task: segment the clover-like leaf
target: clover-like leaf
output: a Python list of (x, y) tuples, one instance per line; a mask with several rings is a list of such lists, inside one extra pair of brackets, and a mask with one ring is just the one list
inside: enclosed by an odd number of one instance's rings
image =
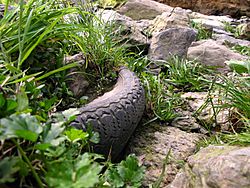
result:
[[(46, 124), (42, 135), (42, 144), (44, 144), (43, 147), (44, 150), (48, 148), (44, 147), (45, 146), (47, 145), (48, 147), (51, 146), (57, 146), (62, 142), (66, 139), (65, 138), (62, 134), (63, 130), (64, 132), (65, 126), (64, 127), (63, 122), (54, 122), (56, 123)], [(41, 144), (40, 149), (42, 149), (42, 146)]]
[(12, 115), (6, 118), (4, 118), (0, 119), (0, 130), (2, 134), (2, 136), (1, 137), (5, 139), (8, 138), (23, 138), (23, 139), (35, 142), (40, 134), (43, 130), (42, 127), (36, 118), (36, 117), (33, 116), (29, 114), (12, 114)]
[(102, 168), (102, 166), (95, 162), (92, 158), (90, 154), (86, 153), (83, 154), (76, 159), (74, 160), (67, 160), (54, 163), (48, 167), (48, 172), (46, 175), (46, 179), (48, 183), (49, 187), (63, 188), (67, 187), (68, 188), (85, 188), (94, 187), (99, 181), (99, 174)]
[(18, 158), (16, 157), (7, 157), (3, 159), (0, 162), (0, 184), (7, 183), (7, 182), (11, 182), (15, 181), (15, 178), (13, 176), (19, 169), (20, 168), (16, 165), (18, 161)]
[(137, 158), (133, 155), (129, 155), (126, 159), (116, 166), (111, 167), (108, 171), (107, 175), (107, 179), (109, 183), (115, 187), (124, 187), (124, 185), (130, 187), (137, 188), (141, 186), (141, 182), (143, 178), (144, 174), (144, 168), (140, 166), (139, 166)]
[(84, 130), (74, 129), (76, 128), (72, 128), (69, 130), (65, 131), (65, 134), (70, 141), (74, 143), (75, 142), (80, 141), (78, 140), (87, 141), (88, 137), (89, 139), (89, 135), (88, 133), (83, 131)]

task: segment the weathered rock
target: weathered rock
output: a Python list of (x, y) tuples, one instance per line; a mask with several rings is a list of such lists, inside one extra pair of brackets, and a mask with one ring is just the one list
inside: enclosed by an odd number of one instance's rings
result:
[(209, 147), (202, 149), (196, 154), (188, 158), (188, 166), (181, 172), (177, 175), (175, 179), (168, 188), (206, 188), (244, 188), (250, 188), (250, 147), (221, 146), (209, 146)]
[(237, 26), (236, 30), (237, 30), (239, 34), (238, 34), (240, 38), (241, 38), (245, 39), (250, 40), (250, 22), (246, 23), (244, 23)]
[(201, 137), (201, 135), (196, 133), (187, 133), (177, 128), (157, 125), (149, 125), (142, 127), (136, 131), (134, 138), (130, 141), (129, 146), (129, 153), (135, 153), (138, 157), (140, 161), (146, 168), (146, 174), (145, 180), (143, 184), (147, 187), (154, 182), (155, 182), (160, 175), (161, 174), (163, 162), (170, 148), (171, 150), (171, 155), (174, 160), (170, 160), (170, 162), (166, 168), (166, 172), (163, 178), (162, 187), (166, 187), (167, 184), (172, 181), (180, 168), (181, 167), (176, 160), (186, 160), (188, 156), (192, 155), (195, 151), (196, 147), (196, 143)]
[(119, 40), (124, 45), (131, 50), (136, 51), (143, 51), (147, 52), (149, 47), (149, 41), (146, 35), (143, 34), (150, 24), (148, 20), (144, 20), (136, 21), (133, 20), (129, 17), (120, 14), (115, 11), (111, 10), (102, 10), (97, 13), (97, 14), (103, 21), (105, 23), (112, 23), (116, 31), (120, 36)]
[(170, 12), (174, 9), (172, 7), (150, 0), (129, 0), (125, 5), (121, 7), (118, 11), (120, 13), (130, 17), (135, 20), (148, 19), (150, 20), (163, 13), (164, 12)]
[(224, 30), (225, 24), (224, 24), (225, 22), (230, 23), (234, 20), (233, 19), (227, 16), (219, 16), (209, 15), (205, 15), (200, 13), (194, 12), (193, 12), (189, 15), (191, 20), (197, 23), (201, 23), (205, 25), (210, 26), (213, 28), (217, 29)]
[(187, 28), (171, 28), (160, 32), (152, 37), (151, 43), (149, 51), (149, 55), (150, 59), (155, 60), (165, 60), (169, 58), (170, 56), (175, 55), (181, 57), (185, 57), (187, 53), (188, 48), (192, 42), (196, 39), (196, 34), (197, 34), (193, 29)]
[(186, 10), (178, 7), (176, 8), (174, 8), (172, 12), (165, 12), (158, 16), (152, 21), (152, 25), (150, 28), (150, 32), (154, 33), (162, 31), (169, 28), (176, 27), (188, 27), (189, 25), (189, 19), (188, 15), (189, 11)]
[(204, 40), (192, 43), (188, 50), (187, 57), (190, 60), (196, 60), (203, 64), (207, 66), (217, 67), (217, 71), (218, 70), (222, 72), (227, 72), (231, 69), (226, 65), (225, 61), (232, 60), (243, 60), (247, 58), (235, 52), (234, 52), (225, 46), (215, 43), (217, 42), (210, 39), (208, 40)]
[(199, 132), (205, 134), (209, 133), (208, 132), (205, 128), (203, 128), (197, 121), (195, 117), (193, 117), (193, 110), (189, 108), (190, 111), (187, 111), (180, 109), (178, 111), (179, 116), (174, 119), (171, 123), (171, 126), (176, 127), (184, 131), (191, 132)]
[[(188, 108), (190, 112), (197, 112), (196, 117), (200, 122), (204, 122), (202, 123), (211, 126), (211, 128), (217, 126), (217, 130), (218, 129), (225, 131), (229, 131), (228, 130), (232, 124), (230, 120), (230, 110), (226, 108), (221, 109), (220, 111), (217, 109), (213, 109), (212, 106), (211, 102), (208, 102), (208, 98), (212, 96), (213, 105), (215, 106), (219, 106), (223, 104), (223, 100), (221, 96), (220, 97), (218, 93), (211, 94), (209, 97), (207, 92), (188, 92), (181, 95), (181, 98), (185, 100), (188, 106), (187, 108)], [(214, 113), (216, 110), (216, 114)]]
[(233, 36), (233, 34), (226, 31), (225, 28), (225, 23), (231, 24), (229, 23), (233, 22), (233, 19), (227, 16), (216, 16), (210, 15), (210, 16), (195, 12), (193, 12), (190, 14), (189, 15), (191, 22), (193, 22), (197, 24), (202, 24), (200, 25), (206, 28), (211, 28), (211, 31), (216, 34), (216, 33), (221, 34), (225, 34), (231, 36)]
[(236, 45), (246, 46), (250, 46), (250, 41), (247, 40), (237, 39), (231, 36), (224, 34), (214, 34), (213, 36), (213, 40), (214, 38), (217, 42), (218, 43), (220, 44), (233, 46)]
[(250, 0), (232, 0), (228, 1), (222, 0), (191, 0), (193, 1), (187, 0), (157, 0), (158, 2), (166, 4), (170, 6), (176, 7), (180, 7), (193, 10), (193, 11), (200, 12), (204, 14), (222, 15), (229, 15), (238, 17), (242, 15), (245, 15), (250, 16)]
[[(82, 72), (80, 71), (79, 73), (79, 69), (76, 67), (69, 69), (70, 73), (68, 76), (68, 84), (70, 89), (73, 93), (74, 96), (79, 98), (85, 94), (86, 94), (87, 88), (88, 90), (89, 83), (86, 79), (84, 75), (80, 73)], [(68, 63), (74, 62), (78, 62), (78, 63), (83, 65), (85, 61), (85, 59), (82, 53), (78, 53), (80, 54), (76, 54), (73, 56), (69, 56), (65, 58), (65, 62)]]

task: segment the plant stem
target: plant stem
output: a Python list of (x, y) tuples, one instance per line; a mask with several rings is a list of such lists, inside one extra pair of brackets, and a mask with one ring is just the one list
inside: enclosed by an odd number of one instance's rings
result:
[(38, 187), (40, 188), (44, 188), (43, 184), (40, 178), (36, 172), (27, 156), (23, 150), (20, 146), (18, 142), (14, 139), (12, 139), (13, 142), (17, 147), (21, 155), (24, 159), (26, 163), (27, 163), (30, 168), (32, 173), (38, 184)]

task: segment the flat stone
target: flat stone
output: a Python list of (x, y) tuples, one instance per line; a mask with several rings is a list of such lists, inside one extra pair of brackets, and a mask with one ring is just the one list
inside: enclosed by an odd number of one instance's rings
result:
[(195, 30), (188, 28), (171, 28), (160, 32), (152, 37), (149, 51), (149, 55), (150, 59), (155, 60), (166, 60), (170, 57), (174, 55), (181, 57), (186, 57), (187, 52), (188, 48), (192, 42), (196, 39), (196, 34)]
[(147, 19), (151, 20), (155, 18), (156, 16), (161, 14), (164, 12), (170, 12), (174, 9), (171, 7), (166, 5), (150, 0), (129, 0), (117, 11), (120, 13), (130, 17), (135, 20)]

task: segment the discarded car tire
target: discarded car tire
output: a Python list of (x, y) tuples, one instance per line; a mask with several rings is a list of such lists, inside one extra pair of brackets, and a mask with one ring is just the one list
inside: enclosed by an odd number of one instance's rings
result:
[(111, 91), (106, 93), (102, 96), (96, 99), (80, 109), (80, 114), (77, 118), (71, 125), (79, 129), (86, 130), (89, 124), (94, 130), (100, 134), (100, 143), (93, 145), (93, 150), (97, 153), (103, 154), (107, 157), (110, 153), (112, 158), (112, 159), (116, 159), (124, 148), (131, 135), (132, 135), (142, 116), (145, 106), (145, 93), (143, 88), (138, 77), (128, 69), (124, 67), (119, 70), (119, 76), (116, 84)]

